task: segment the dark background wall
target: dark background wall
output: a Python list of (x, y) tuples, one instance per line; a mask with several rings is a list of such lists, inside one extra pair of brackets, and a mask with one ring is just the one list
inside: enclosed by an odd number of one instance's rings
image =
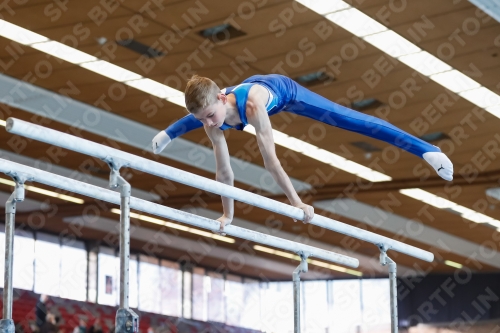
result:
[(500, 318), (500, 274), (475, 274), (468, 270), (457, 270), (453, 275), (431, 275), (398, 280), (398, 306), (399, 322), (401, 327), (415, 326), (420, 323), (447, 323), (451, 322), (472, 324), (478, 321), (496, 319)]

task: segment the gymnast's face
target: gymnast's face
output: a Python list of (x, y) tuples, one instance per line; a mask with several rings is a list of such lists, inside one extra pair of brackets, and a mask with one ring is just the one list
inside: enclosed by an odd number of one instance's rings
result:
[(213, 127), (220, 127), (224, 123), (226, 115), (226, 109), (225, 105), (227, 102), (227, 98), (223, 93), (218, 94), (216, 102), (205, 108), (200, 110), (193, 115), (206, 126)]

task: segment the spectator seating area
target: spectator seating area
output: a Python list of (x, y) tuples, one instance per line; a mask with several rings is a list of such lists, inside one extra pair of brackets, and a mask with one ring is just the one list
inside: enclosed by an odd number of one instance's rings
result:
[[(100, 318), (103, 329), (103, 333), (109, 333), (114, 328), (115, 316), (117, 308), (88, 302), (82, 302), (66, 299), (51, 296), (47, 304), (47, 310), (52, 312), (60, 317), (59, 326), (62, 333), (72, 333), (74, 329), (78, 324), (80, 319), (85, 319), (88, 328), (93, 324), (96, 318)], [(153, 327), (156, 333), (216, 333), (257, 333), (258, 331), (243, 328), (233, 327), (221, 323), (209, 322), (204, 322), (144, 312), (134, 309), (139, 316), (139, 333), (146, 333), (149, 327)], [(39, 295), (29, 291), (14, 289), (13, 315), (13, 319), (16, 325), (16, 333), (32, 333), (32, 326), (35, 321), (35, 308)], [(0, 299), (0, 309), (3, 309), (3, 303)]]

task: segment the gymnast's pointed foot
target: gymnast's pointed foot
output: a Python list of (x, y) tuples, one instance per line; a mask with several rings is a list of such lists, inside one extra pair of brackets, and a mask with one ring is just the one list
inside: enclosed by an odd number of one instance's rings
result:
[(153, 138), (152, 143), (152, 147), (154, 154), (159, 154), (171, 141), (171, 139), (167, 133), (163, 130), (160, 132)]
[(439, 176), (448, 181), (453, 180), (453, 165), (449, 158), (445, 154), (441, 152), (428, 152), (423, 154), (423, 158), (435, 169)]

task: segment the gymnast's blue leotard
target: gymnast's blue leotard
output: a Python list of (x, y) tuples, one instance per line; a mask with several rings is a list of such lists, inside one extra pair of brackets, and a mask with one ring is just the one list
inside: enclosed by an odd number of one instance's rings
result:
[[(227, 95), (231, 93), (235, 95), (238, 112), (242, 123), (233, 127), (225, 123), (219, 128), (223, 130), (234, 128), (241, 130), (248, 124), (246, 116), (246, 104), (249, 91), (253, 84), (258, 84), (268, 89), (270, 93), (270, 97), (267, 103), (266, 108), (270, 116), (282, 111), (290, 112), (316, 120), (331, 125), (381, 140), (396, 146), (420, 157), (427, 152), (440, 152), (439, 148), (404, 131), (381, 119), (355, 111), (335, 103), (301, 86), (291, 79), (281, 75), (272, 74), (268, 75), (255, 75), (245, 80), (239, 85), (226, 88), (221, 91)], [(202, 123), (191, 114), (179, 120), (166, 129), (166, 133), (173, 139), (189, 131), (202, 127)]]

